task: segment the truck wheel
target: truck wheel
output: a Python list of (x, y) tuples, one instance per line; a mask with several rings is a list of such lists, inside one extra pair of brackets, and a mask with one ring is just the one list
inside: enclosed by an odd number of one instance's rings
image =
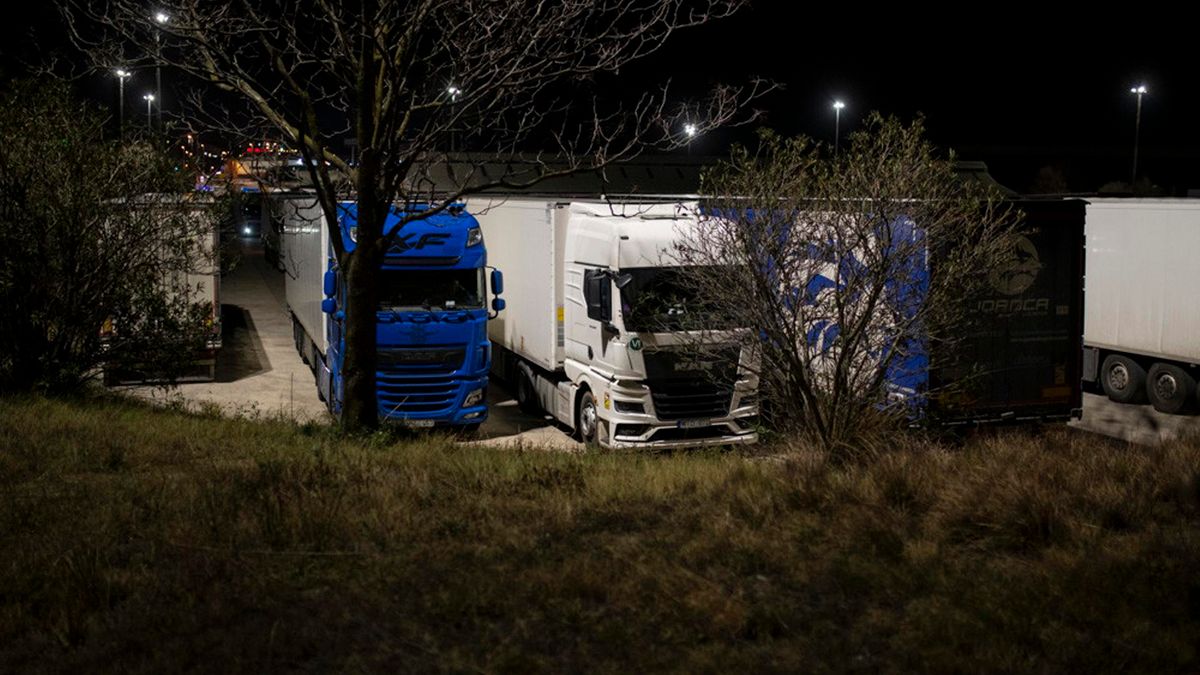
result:
[(516, 379), (516, 398), (520, 410), (526, 414), (537, 415), (541, 413), (541, 408), (536, 396), (534, 387), (529, 377), (525, 372), (518, 369)]
[(1120, 403), (1140, 403), (1145, 401), (1145, 395), (1146, 373), (1142, 367), (1132, 360), (1126, 357), (1117, 355), (1110, 355), (1105, 358), (1101, 368), (1100, 378), (1103, 391), (1112, 401)]
[(1148, 374), (1146, 387), (1149, 400), (1157, 411), (1169, 414), (1179, 414), (1193, 411), (1196, 391), (1196, 381), (1186, 370), (1170, 364), (1156, 363), (1151, 366)]
[(580, 398), (576, 416), (576, 434), (579, 440), (588, 445), (592, 445), (596, 443), (598, 433), (599, 419), (598, 412), (594, 397), (590, 391), (585, 390)]
[(298, 321), (293, 316), (293, 335), (295, 347), (303, 362), (307, 365), (308, 361), (306, 350), (304, 344), (303, 332)]

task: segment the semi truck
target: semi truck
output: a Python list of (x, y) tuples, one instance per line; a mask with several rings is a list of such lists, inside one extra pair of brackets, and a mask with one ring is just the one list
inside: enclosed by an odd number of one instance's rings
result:
[[(635, 203), (494, 196), (471, 200), (468, 205), (487, 237), (492, 261), (507, 272), (511, 303), (504, 316), (489, 323), (488, 332), (496, 351), (492, 372), (514, 385), (518, 405), (526, 412), (544, 412), (571, 429), (582, 441), (610, 448), (638, 448), (739, 444), (756, 442), (757, 380), (751, 369), (753, 354), (740, 352), (727, 359), (700, 359), (694, 353), (695, 340), (681, 333), (653, 332), (662, 325), (637, 312), (638, 293), (647, 298), (656, 287), (669, 287), (673, 275), (669, 257), (676, 240), (698, 225), (693, 209), (674, 203)], [(741, 350), (734, 339), (724, 343), (718, 330), (713, 333), (712, 350)]]
[[(376, 387), (380, 419), (412, 427), (450, 426), (468, 432), (477, 429), (487, 418), (487, 386), (492, 354), (486, 327), (489, 320), (487, 254), (478, 222), (458, 205), (405, 223), (381, 264), (379, 304), (375, 311), (377, 350)], [(331, 226), (313, 194), (272, 192), (272, 208), (282, 216), (281, 249), (285, 278), (285, 293), (297, 350), (313, 370), (319, 395), (336, 417), (342, 411), (343, 391), (342, 366), (345, 354), (346, 279), (336, 261), (331, 236), (340, 237), (348, 252), (356, 247), (357, 209), (355, 202), (340, 202), (338, 222)], [(397, 228), (404, 217), (427, 206), (393, 206), (385, 224), (385, 233)], [(497, 314), (504, 309), (502, 274), (493, 268), (490, 277), (494, 297), (490, 309)]]
[[(158, 262), (161, 271), (160, 288), (167, 293), (168, 301), (175, 304), (173, 320), (186, 324), (202, 314), (204, 339), (184, 369), (183, 376), (215, 380), (217, 355), (222, 346), (221, 305), (220, 299), (221, 275), (220, 219), (216, 212), (213, 198), (200, 192), (186, 195), (147, 194), (130, 201), (130, 218), (139, 221), (133, 231), (142, 229), (160, 239), (145, 247), (149, 251), (159, 251), (165, 257)], [(160, 375), (144, 370), (135, 356), (127, 356), (122, 364), (111, 362), (103, 368), (103, 380), (108, 386), (126, 381), (152, 381), (160, 379)], [(106, 351), (121, 331), (155, 330), (146, 325), (120, 325), (120, 320), (110, 316), (101, 327), (102, 346)], [(157, 340), (161, 338), (153, 332), (141, 339)]]
[[(1081, 357), (1084, 299), (1084, 201), (1059, 199), (1009, 201), (1009, 207), (1020, 209), (1025, 215), (1016, 244), (1016, 256), (1010, 268), (990, 274), (984, 291), (964, 300), (967, 305), (962, 328), (951, 348), (935, 347), (930, 349), (928, 375), (907, 373), (905, 383), (931, 392), (928, 411), (931, 419), (946, 424), (1078, 418), (1082, 414)], [(929, 268), (937, 273), (937, 250), (930, 252)]]
[(1082, 377), (1093, 388), (1097, 387), (1112, 400), (1119, 403), (1150, 403), (1160, 412), (1174, 414), (1194, 413), (1200, 409), (1196, 384), (1200, 376), (1200, 275), (1196, 270), (1197, 254), (1200, 250), (1200, 200), (1182, 199), (1098, 198), (1088, 200), (1086, 220), (1086, 295)]

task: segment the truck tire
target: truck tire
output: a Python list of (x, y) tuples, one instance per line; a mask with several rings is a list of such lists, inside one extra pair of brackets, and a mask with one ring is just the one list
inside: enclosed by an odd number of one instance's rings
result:
[(1148, 398), (1157, 411), (1169, 414), (1193, 413), (1196, 397), (1196, 380), (1185, 370), (1172, 364), (1154, 363), (1149, 370), (1146, 387)]
[(516, 372), (516, 399), (520, 410), (525, 413), (531, 415), (538, 415), (542, 413), (541, 407), (536, 395), (536, 392), (528, 374), (519, 368)]
[(598, 436), (599, 420), (598, 411), (594, 397), (590, 390), (584, 390), (580, 397), (576, 413), (576, 435), (579, 440), (589, 446), (595, 444)]
[(293, 316), (292, 320), (293, 324), (293, 337), (296, 350), (305, 364), (309, 363), (304, 345), (306, 338), (304, 333), (297, 319)]
[(1103, 391), (1112, 401), (1120, 403), (1140, 403), (1145, 402), (1146, 374), (1143, 368), (1135, 362), (1127, 357), (1116, 355), (1110, 355), (1105, 358), (1101, 367), (1100, 378)]

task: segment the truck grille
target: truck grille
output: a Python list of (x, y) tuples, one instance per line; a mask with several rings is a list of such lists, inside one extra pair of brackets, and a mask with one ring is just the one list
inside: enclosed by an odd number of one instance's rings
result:
[(732, 396), (732, 388), (721, 387), (702, 380), (678, 380), (674, 381), (647, 382), (658, 419), (673, 420), (722, 417), (728, 414)]
[(377, 385), (378, 401), (381, 412), (387, 415), (421, 413), (433, 413), (451, 408), (456, 402), (459, 386), (452, 379), (445, 377), (424, 377), (400, 376), (377, 372)]
[(460, 347), (423, 346), (419, 348), (395, 348), (379, 349), (377, 359), (377, 368), (381, 371), (393, 371), (402, 369), (407, 373), (426, 375), (449, 375), (460, 369), (464, 363), (465, 349)]
[(722, 345), (695, 352), (668, 349), (646, 350), (644, 356), (648, 377), (646, 383), (649, 387), (656, 414), (661, 420), (677, 420), (721, 417), (727, 415), (731, 404), (733, 385), (736, 379), (739, 350), (736, 345)]

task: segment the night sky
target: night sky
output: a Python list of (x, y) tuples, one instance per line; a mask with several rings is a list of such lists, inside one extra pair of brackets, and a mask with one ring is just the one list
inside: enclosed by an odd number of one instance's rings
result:
[[(700, 94), (710, 82), (743, 82), (755, 75), (775, 80), (785, 88), (760, 100), (765, 124), (787, 134), (802, 133), (831, 142), (834, 124), (833, 99), (843, 99), (842, 132), (850, 130), (871, 109), (908, 118), (923, 112), (932, 140), (942, 148), (954, 148), (961, 158), (986, 161), (996, 179), (1017, 190), (1030, 189), (1041, 166), (1055, 166), (1073, 191), (1091, 192), (1110, 180), (1129, 180), (1136, 100), (1129, 87), (1145, 82), (1150, 92), (1143, 100), (1139, 172), (1174, 195), (1200, 186), (1200, 128), (1200, 88), (1195, 17), (1182, 9), (1139, 4), (1119, 13), (1080, 6), (1068, 12), (1037, 4), (962, 4), (956, 9), (914, 8), (908, 2), (879, 7), (846, 3), (806, 3), (758, 0), (750, 11), (703, 28), (681, 33), (648, 63), (621, 77), (631, 90), (670, 76), (681, 94)], [(53, 8), (35, 6), (0, 27), (0, 61), (7, 76), (20, 73), (20, 62), (54, 50), (70, 55)], [(695, 154), (721, 154), (731, 142), (752, 140), (747, 130), (727, 130), (696, 141)], [(113, 83), (95, 79), (80, 83), (80, 92), (111, 105)]]
[(961, 10), (916, 9), (908, 2), (879, 7), (837, 2), (822, 12), (811, 3), (759, 1), (751, 11), (683, 39), (691, 80), (701, 82), (710, 72), (716, 79), (734, 80), (739, 73), (757, 73), (784, 84), (786, 89), (762, 101), (767, 124), (785, 133), (802, 133), (832, 141), (834, 122), (832, 100), (843, 99), (842, 132), (866, 112), (876, 110), (908, 118), (923, 112), (932, 139), (941, 147), (954, 147), (962, 158), (984, 160), (998, 179), (1016, 189), (1026, 190), (1041, 166), (1057, 165), (1074, 190), (1093, 191), (1109, 180), (1128, 180), (1131, 167), (1136, 101), (1129, 87), (1144, 82), (1150, 91), (1143, 99), (1139, 172), (1176, 194), (1200, 186), (1200, 82), (1197, 71), (1200, 45), (1193, 16), (1138, 3), (1139, 19), (1078, 7), (1072, 11), (1048, 9), (1047, 4), (961, 3)]

